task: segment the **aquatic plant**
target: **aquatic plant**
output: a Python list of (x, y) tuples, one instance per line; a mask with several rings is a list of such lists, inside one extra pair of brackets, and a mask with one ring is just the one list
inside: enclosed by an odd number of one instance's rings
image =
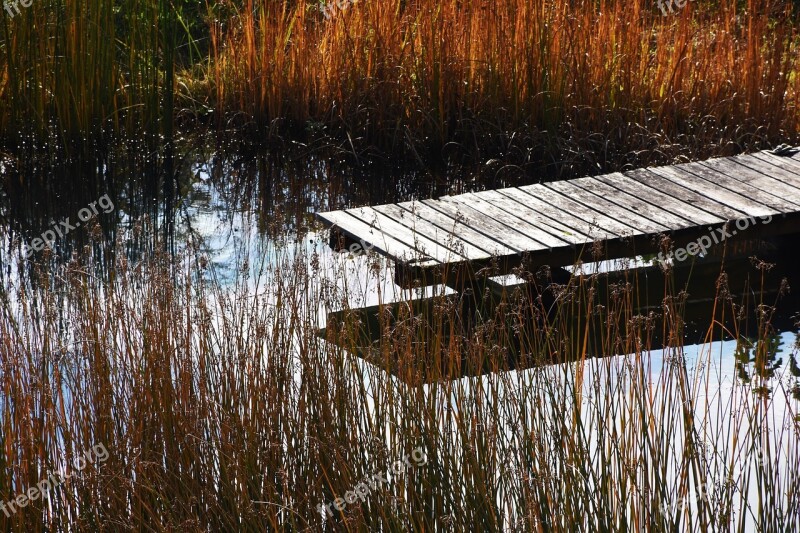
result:
[[(397, 305), (380, 296), (377, 340), (365, 345), (361, 313), (350, 313), (319, 337), (318, 311), (356, 307), (364, 286), (350, 274), (355, 260), (369, 266), (370, 277), (386, 274), (377, 258), (328, 257), (281, 246), (270, 251), (270, 264), (257, 257), (240, 256), (234, 280), (221, 280), (203, 254), (193, 251), (177, 262), (158, 255), (130, 265), (119, 253), (111, 278), (96, 275), (90, 254), (39, 278), (48, 282), (32, 285), (28, 278), (6, 279), (0, 289), (0, 501), (9, 502), (99, 442), (109, 451), (105, 461), (87, 465), (80, 474), (0, 520), (1, 529), (97, 531), (146, 525), (150, 530), (229, 531), (385, 531), (406, 530), (561, 531), (790, 530), (799, 518), (800, 424), (791, 376), (777, 371), (756, 382), (725, 381), (714, 372), (721, 359), (709, 346), (691, 358), (684, 347), (686, 294), (668, 281), (661, 304), (643, 315), (637, 312), (642, 289), (634, 270), (611, 282), (593, 274), (554, 284), (546, 272), (517, 272), (531, 284), (499, 293), (494, 308), (463, 330), (476, 308), (468, 300), (437, 293), (427, 316), (413, 312), (412, 290)], [(750, 291), (757, 301), (740, 300), (728, 291), (723, 268), (705, 339), (750, 336), (744, 327), (754, 307), (764, 312), (754, 342), (772, 353), (768, 307), (775, 305), (774, 280), (754, 267)], [(389, 467), (418, 448), (424, 450), (425, 462), (396, 472)], [(360, 482), (384, 475), (363, 500), (349, 497)], [(324, 519), (318, 506), (340, 501), (331, 510)]]
[(0, 131), (5, 145), (18, 147), (31, 134), (47, 146), (82, 144), (90, 137), (145, 137), (152, 151), (169, 141), (175, 131), (192, 132), (202, 124), (222, 133), (236, 132), (263, 141), (326, 139), (316, 143), (360, 158), (368, 154), (391, 153), (415, 162), (500, 159), (515, 165), (502, 167), (512, 177), (535, 171), (577, 173), (724, 154), (798, 139), (797, 18), (791, 3), (768, 0), (693, 2), (666, 18), (653, 2), (502, 0), (492, 3), (430, 0), (357, 2), (327, 18), (323, 2), (254, 0), (202, 4), (161, 0), (97, 1), (85, 2), (36, 2), (14, 17), (0, 10)]

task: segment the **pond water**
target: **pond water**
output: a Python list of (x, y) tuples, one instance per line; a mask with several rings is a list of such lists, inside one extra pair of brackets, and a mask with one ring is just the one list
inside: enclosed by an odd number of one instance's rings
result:
[[(306, 155), (218, 151), (196, 146), (184, 150), (179, 164), (166, 178), (164, 168), (138, 160), (135, 153), (88, 164), (84, 161), (38, 166), (7, 160), (0, 162), (0, 179), (5, 184), (0, 202), (0, 284), (10, 286), (31, 275), (17, 258), (47, 234), (53, 252), (34, 251), (31, 256), (51, 267), (68, 262), (74, 255), (91, 254), (104, 266), (98, 275), (111, 277), (116, 253), (124, 253), (129, 262), (162, 249), (176, 256), (205, 262), (218, 285), (246, 296), (258, 293), (286, 258), (306, 258), (316, 287), (348, 288), (350, 308), (405, 299), (409, 294), (393, 284), (390, 264), (370, 256), (336, 253), (329, 249), (327, 233), (313, 223), (315, 211), (428, 197), (507, 185), (501, 182), (481, 182), (472, 178), (481, 172), (413, 172), (389, 167), (369, 172), (353, 169), (345, 160)], [(680, 356), (697, 388), (693, 393), (705, 428), (715, 427), (715, 417), (731, 415), (724, 408), (734, 404), (735, 382), (740, 378), (734, 341), (700, 342), (708, 326), (701, 317), (714, 315), (709, 301), (698, 310), (696, 329), (686, 328), (688, 344)], [(794, 316), (800, 309), (795, 299), (784, 300), (772, 359), (778, 362), (774, 379), (791, 385), (790, 360), (796, 354)], [(538, 386), (537, 369), (467, 379), (461, 392), (486, 390), (501, 391), (494, 401), (503, 402), (505, 391)], [(583, 385), (588, 391), (594, 386), (589, 377), (605, 373), (611, 383), (626, 374), (626, 353), (589, 361)], [(658, 385), (675, 354), (655, 350), (648, 354), (649, 381)], [(574, 363), (553, 366), (554, 379), (569, 392), (579, 378)], [(604, 395), (584, 397), (586, 424), (594, 423), (609, 406), (590, 403)], [(777, 396), (768, 409), (776, 420), (792, 417), (790, 404)], [(704, 434), (706, 446), (724, 446), (724, 436), (710, 431)], [(319, 328), (324, 326), (330, 303), (316, 302)], [(795, 445), (791, 432), (771, 436), (792, 449)], [(89, 220), (80, 215), (95, 202), (98, 214)], [(425, 298), (439, 289), (415, 292), (414, 298)], [(699, 283), (712, 287), (717, 280), (709, 275)], [(593, 265), (587, 270), (614, 270), (608, 265)], [(648, 259), (639, 257), (636, 266), (650, 266)], [(718, 402), (722, 409), (708, 408), (706, 401)], [(249, 285), (241, 292), (242, 271)], [(455, 404), (457, 400), (443, 396), (440, 402)], [(500, 387), (484, 385), (500, 379)], [(514, 427), (504, 428), (511, 436)]]
[[(129, 261), (161, 249), (177, 255), (189, 249), (213, 267), (215, 279), (223, 285), (233, 283), (244, 265), (254, 280), (285, 256), (317, 257), (327, 273), (320, 281), (353, 288), (353, 308), (406, 298), (407, 294), (391, 282), (391, 265), (381, 260), (380, 275), (375, 276), (374, 257), (332, 252), (328, 246), (328, 234), (314, 221), (313, 212), (371, 204), (377, 204), (516, 185), (517, 177), (509, 181), (494, 179), (482, 169), (410, 170), (384, 164), (364, 170), (345, 154), (322, 156), (298, 150), (272, 151), (256, 147), (221, 147), (195, 140), (178, 147), (175, 165), (168, 168), (163, 160), (146, 156), (134, 146), (94, 153), (91, 157), (48, 159), (0, 158), (0, 243), (0, 280), (19, 277), (17, 257), (27, 254), (52, 266), (66, 262), (74, 255), (91, 253), (110, 270), (115, 254), (123, 251)], [(792, 297), (780, 304), (779, 322), (789, 333), (800, 306)], [(613, 270), (618, 261), (583, 266), (577, 271), (570, 264), (562, 267), (583, 273)], [(692, 274), (699, 285), (714, 286), (718, 268)], [(652, 260), (640, 256), (624, 264), (623, 268), (653, 266)], [(326, 309), (320, 308), (320, 325), (324, 326)], [(495, 281), (514, 284), (512, 275)], [(414, 294), (420, 298), (435, 291), (431, 289)], [(52, 253), (40, 251), (48, 240)], [(787, 254), (785, 263), (794, 263), (794, 255)], [(110, 246), (118, 240), (123, 246)], [(698, 316), (707, 310), (701, 306)]]

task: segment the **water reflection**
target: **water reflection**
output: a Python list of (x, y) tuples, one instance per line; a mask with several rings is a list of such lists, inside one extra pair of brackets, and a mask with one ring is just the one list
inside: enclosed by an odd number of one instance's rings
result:
[[(285, 443), (290, 464), (312, 464), (347, 447), (362, 455), (351, 435), (374, 437), (393, 426), (412, 434), (445, 434), (445, 462), (457, 466), (444, 472), (452, 479), (470, 479), (461, 465), (462, 457), (477, 457), (475, 443), (489, 438), (505, 471), (486, 461), (487, 472), (517, 481), (529, 472), (566, 472), (530, 464), (533, 455), (558, 465), (565, 442), (576, 433), (591, 472), (623, 471), (614, 447), (625, 441), (645, 459), (644, 478), (663, 460), (663, 479), (672, 486), (672, 472), (680, 472), (695, 449), (684, 434), (687, 399), (672, 384), (710, 383), (698, 390), (695, 416), (701, 445), (724, 451), (709, 458), (708, 480), (729, 480), (745, 461), (737, 448), (725, 448), (726, 434), (746, 435), (760, 418), (730, 417), (731, 408), (750, 403), (736, 399), (739, 361), (752, 376), (756, 349), (725, 342), (646, 354), (643, 365), (630, 364), (636, 357), (599, 357), (578, 365), (568, 361), (524, 371), (494, 373), (413, 388), (402, 385), (376, 367), (318, 340), (311, 328), (295, 331), (317, 315), (322, 319), (341, 302), (328, 285), (346, 286), (358, 298), (348, 303), (359, 308), (397, 299), (389, 267), (369, 257), (332, 253), (314, 227), (312, 212), (462, 191), (469, 180), (448, 182), (430, 173), (358, 171), (335, 159), (305, 154), (249, 152), (192, 144), (181, 149), (169, 181), (163, 168), (132, 150), (88, 164), (72, 163), (39, 168), (6, 162), (0, 172), (5, 193), (0, 206), (0, 251), (4, 277), (0, 279), (9, 372), (21, 393), (0, 407), (38, 404), (37, 375), (68, 376), (52, 382), (64, 390), (58, 407), (66, 407), (66, 426), (98, 429), (111, 420), (119, 464), (180, 465), (182, 455), (164, 456), (157, 446), (141, 457), (138, 442), (195, 443), (194, 435), (206, 436), (201, 447), (190, 451), (189, 468), (212, 466), (196, 486), (217, 487), (228, 456), (240, 466), (242, 454), (230, 454), (228, 436), (258, 443)], [(102, 266), (101, 275), (114, 275), (115, 252), (133, 260), (167, 249), (176, 257), (208, 261), (223, 290), (191, 291), (193, 270), (182, 280), (185, 293), (169, 294), (173, 284), (157, 269), (145, 273), (131, 265), (108, 295), (105, 284), (93, 281), (63, 299), (58, 292), (28, 291), (29, 299), (18, 303), (14, 289), (30, 272), (15, 272), (20, 247), (68, 216), (70, 220), (105, 193), (114, 203), (114, 211), (98, 214), (96, 227), (83, 227), (55, 241), (53, 253), (35, 257), (45, 263), (45, 280), (58, 277), (73, 254)], [(282, 459), (257, 460), (243, 477), (303, 487), (325, 470), (286, 467)], [(781, 269), (768, 272), (772, 303), (782, 275), (796, 275), (796, 241), (777, 241)], [(121, 502), (139, 495), (124, 493), (128, 474), (134, 481), (163, 480), (179, 471), (133, 473), (126, 469), (103, 480), (102, 487), (122, 489)], [(18, 422), (8, 433), (27, 444), (43, 433), (27, 419), (57, 418), (45, 404), (31, 416), (6, 417)], [(786, 370), (794, 336), (784, 333), (782, 346), (767, 346), (774, 380), (797, 378)], [(714, 293), (719, 264), (693, 271), (695, 299)], [(699, 313), (680, 313), (697, 343), (714, 315), (702, 301)], [(656, 272), (642, 272), (654, 293), (640, 296), (643, 312), (660, 304), (665, 291)], [(792, 453), (776, 472), (788, 472), (796, 456), (791, 433), (770, 433), (764, 440)], [(739, 290), (751, 296), (759, 290), (759, 273), (745, 258), (733, 281), (753, 280)], [(305, 420), (321, 420), (334, 446), (316, 448), (305, 429)], [(779, 427), (793, 415), (780, 395), (763, 417)], [(587, 338), (587, 325), (564, 322), (564, 341)], [(356, 414), (337, 433), (327, 408)], [(430, 361), (431, 349), (411, 345), (406, 353)], [(280, 281), (262, 273), (264, 265), (290, 272)], [(338, 390), (353, 390), (358, 401), (337, 403)], [(759, 318), (759, 300), (750, 298), (744, 315)], [(73, 287), (82, 287), (84, 272), (72, 268)], [(650, 447), (648, 426), (664, 428)], [(537, 435), (552, 436), (534, 445), (543, 452), (528, 453)], [(603, 316), (597, 317), (597, 338), (603, 338)], [(443, 479), (438, 471), (424, 482), (433, 485)], [(510, 493), (528, 491), (527, 485), (511, 485)], [(621, 329), (632, 319), (622, 308)], [(793, 508), (779, 497), (772, 507)], [(658, 500), (675, 503), (679, 493)], [(508, 500), (511, 516), (519, 503)], [(88, 411), (71, 408), (85, 401)], [(642, 367), (649, 373), (641, 380), (637, 372)], [(38, 447), (28, 457), (42, 457)], [(690, 378), (673, 378), (680, 370)], [(605, 289), (613, 294), (615, 279)], [(577, 383), (586, 393), (576, 396)]]
[[(3, 277), (26, 276), (29, 272), (17, 272), (17, 257), (40, 236), (65, 221), (77, 222), (86, 208), (108, 197), (114, 209), (102, 209), (88, 222), (52, 240), (52, 252), (34, 252), (34, 258), (50, 266), (50, 271), (73, 258), (91, 255), (102, 276), (110, 276), (116, 253), (124, 253), (127, 260), (134, 261), (162, 249), (177, 257), (187, 249), (212, 266), (218, 282), (233, 282), (245, 256), (254, 278), (258, 269), (277, 264), (279, 254), (323, 254), (327, 263), (334, 261), (312, 216), (316, 211), (431, 197), (509, 184), (477, 179), (486, 176), (485, 170), (416, 171), (387, 165), (358, 167), (341, 154), (310, 153), (304, 146), (273, 150), (194, 139), (177, 141), (174, 156), (147, 149), (152, 143), (128, 143), (111, 150), (98, 150), (72, 158), (57, 157), (43, 158), (6, 157), (0, 161), (0, 180), (3, 186), (0, 201), (0, 258)], [(699, 342), (711, 316), (719, 265), (707, 264), (677, 269), (683, 284), (692, 278), (691, 298), (684, 310), (688, 334)], [(796, 261), (796, 239), (774, 239), (768, 256), (780, 265), (768, 278), (767, 294), (775, 295), (783, 277), (793, 278)], [(664, 277), (645, 270), (640, 273), (651, 284), (640, 291), (642, 313), (659, 308), (665, 292)], [(379, 292), (386, 302), (402, 298), (388, 277), (365, 287), (358, 305), (373, 306)], [(745, 256), (739, 263), (728, 263), (729, 276), (740, 295), (756, 289), (742, 283), (754, 273)], [(781, 305), (775, 324), (786, 330), (793, 328), (793, 315), (800, 306), (791, 294)], [(368, 277), (370, 262), (360, 257), (351, 261), (347, 283), (356, 284)], [(748, 310), (755, 313), (756, 303), (749, 301)]]
[[(300, 239), (314, 227), (313, 211), (434, 196), (463, 190), (469, 180), (430, 171), (418, 172), (386, 165), (356, 168), (339, 154), (310, 153), (302, 147), (270, 151), (241, 145), (222, 145), (202, 139), (177, 141), (174, 159), (168, 150), (152, 150), (151, 143), (137, 142), (123, 143), (113, 149), (84, 149), (78, 157), (61, 157), (47, 154), (7, 156), (0, 160), (0, 226), (5, 237), (0, 259), (6, 266), (25, 245), (62, 220), (76, 220), (80, 210), (107, 194), (116, 208), (95, 218), (99, 228), (89, 231), (93, 224), (54, 240), (51, 259), (57, 263), (87, 252), (86, 245), (107, 268), (113, 263), (113, 249), (101, 243), (114, 243), (121, 231), (129, 232), (124, 241), (124, 252), (129, 260), (160, 249), (175, 252), (190, 236), (210, 238), (222, 264), (226, 263), (224, 245), (233, 241), (239, 231), (251, 231), (267, 240), (283, 241)], [(41, 251), (34, 256), (43, 259)]]

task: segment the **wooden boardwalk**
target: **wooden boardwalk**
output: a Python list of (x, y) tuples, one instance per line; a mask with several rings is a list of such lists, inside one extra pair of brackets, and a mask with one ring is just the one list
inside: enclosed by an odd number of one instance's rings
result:
[[(524, 262), (526, 266), (571, 264), (579, 258), (590, 259), (590, 249), (602, 244), (604, 259), (659, 251), (659, 235), (669, 234), (676, 247), (692, 242), (704, 235), (737, 235), (749, 238), (800, 232), (800, 155), (796, 149), (777, 154), (767, 151), (746, 155), (555, 182), (384, 205), (318, 213), (317, 218), (333, 230), (331, 245), (338, 248), (357, 241), (374, 247), (375, 251), (395, 261), (399, 284), (443, 282), (455, 285), (490, 266), (493, 275), (507, 273)], [(740, 232), (731, 221), (751, 220)]]

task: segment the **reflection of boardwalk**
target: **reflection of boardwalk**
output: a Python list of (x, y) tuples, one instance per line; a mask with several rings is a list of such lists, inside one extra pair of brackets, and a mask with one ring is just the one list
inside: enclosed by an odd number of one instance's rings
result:
[[(564, 271), (550, 270), (555, 277), (534, 275), (529, 283), (503, 285), (487, 280), (486, 289), (329, 312), (321, 337), (413, 384), (420, 375), (428, 382), (574, 361), (578, 359), (633, 354), (638, 349), (651, 351), (705, 343), (712, 340), (730, 339), (717, 336), (724, 332), (737, 338), (757, 338), (764, 333), (762, 320), (748, 320), (741, 317), (755, 317), (767, 310), (771, 331), (795, 331), (800, 301), (800, 291), (783, 291), (784, 279), (789, 287), (800, 286), (800, 270), (796, 268), (800, 247), (800, 235), (790, 235), (754, 241), (741, 241), (726, 251), (725, 267), (716, 255), (698, 263), (679, 263), (667, 272), (656, 266), (611, 271), (595, 275), (564, 278)], [(491, 331), (495, 349), (476, 362), (468, 359), (471, 339), (481, 338), (481, 332)], [(540, 341), (554, 330), (569, 344), (546, 350)], [(763, 270), (747, 257), (753, 255), (773, 265)], [(400, 356), (409, 349), (415, 357)], [(724, 284), (718, 283), (724, 271)]]
[(458, 285), (483, 267), (492, 266), (493, 274), (506, 274), (525, 260), (529, 271), (541, 265), (566, 265), (597, 252), (597, 242), (602, 243), (601, 257), (612, 258), (659, 252), (658, 234), (668, 234), (684, 256), (698, 255), (697, 241), (736, 239), (735, 234), (748, 239), (800, 231), (800, 157), (795, 150), (779, 155), (768, 152), (542, 184), (450, 196), (442, 198), (318, 213), (317, 218), (333, 229), (332, 244), (339, 246), (355, 242), (367, 243), (396, 262), (397, 280), (405, 284), (417, 279), (426, 284), (442, 281)]

